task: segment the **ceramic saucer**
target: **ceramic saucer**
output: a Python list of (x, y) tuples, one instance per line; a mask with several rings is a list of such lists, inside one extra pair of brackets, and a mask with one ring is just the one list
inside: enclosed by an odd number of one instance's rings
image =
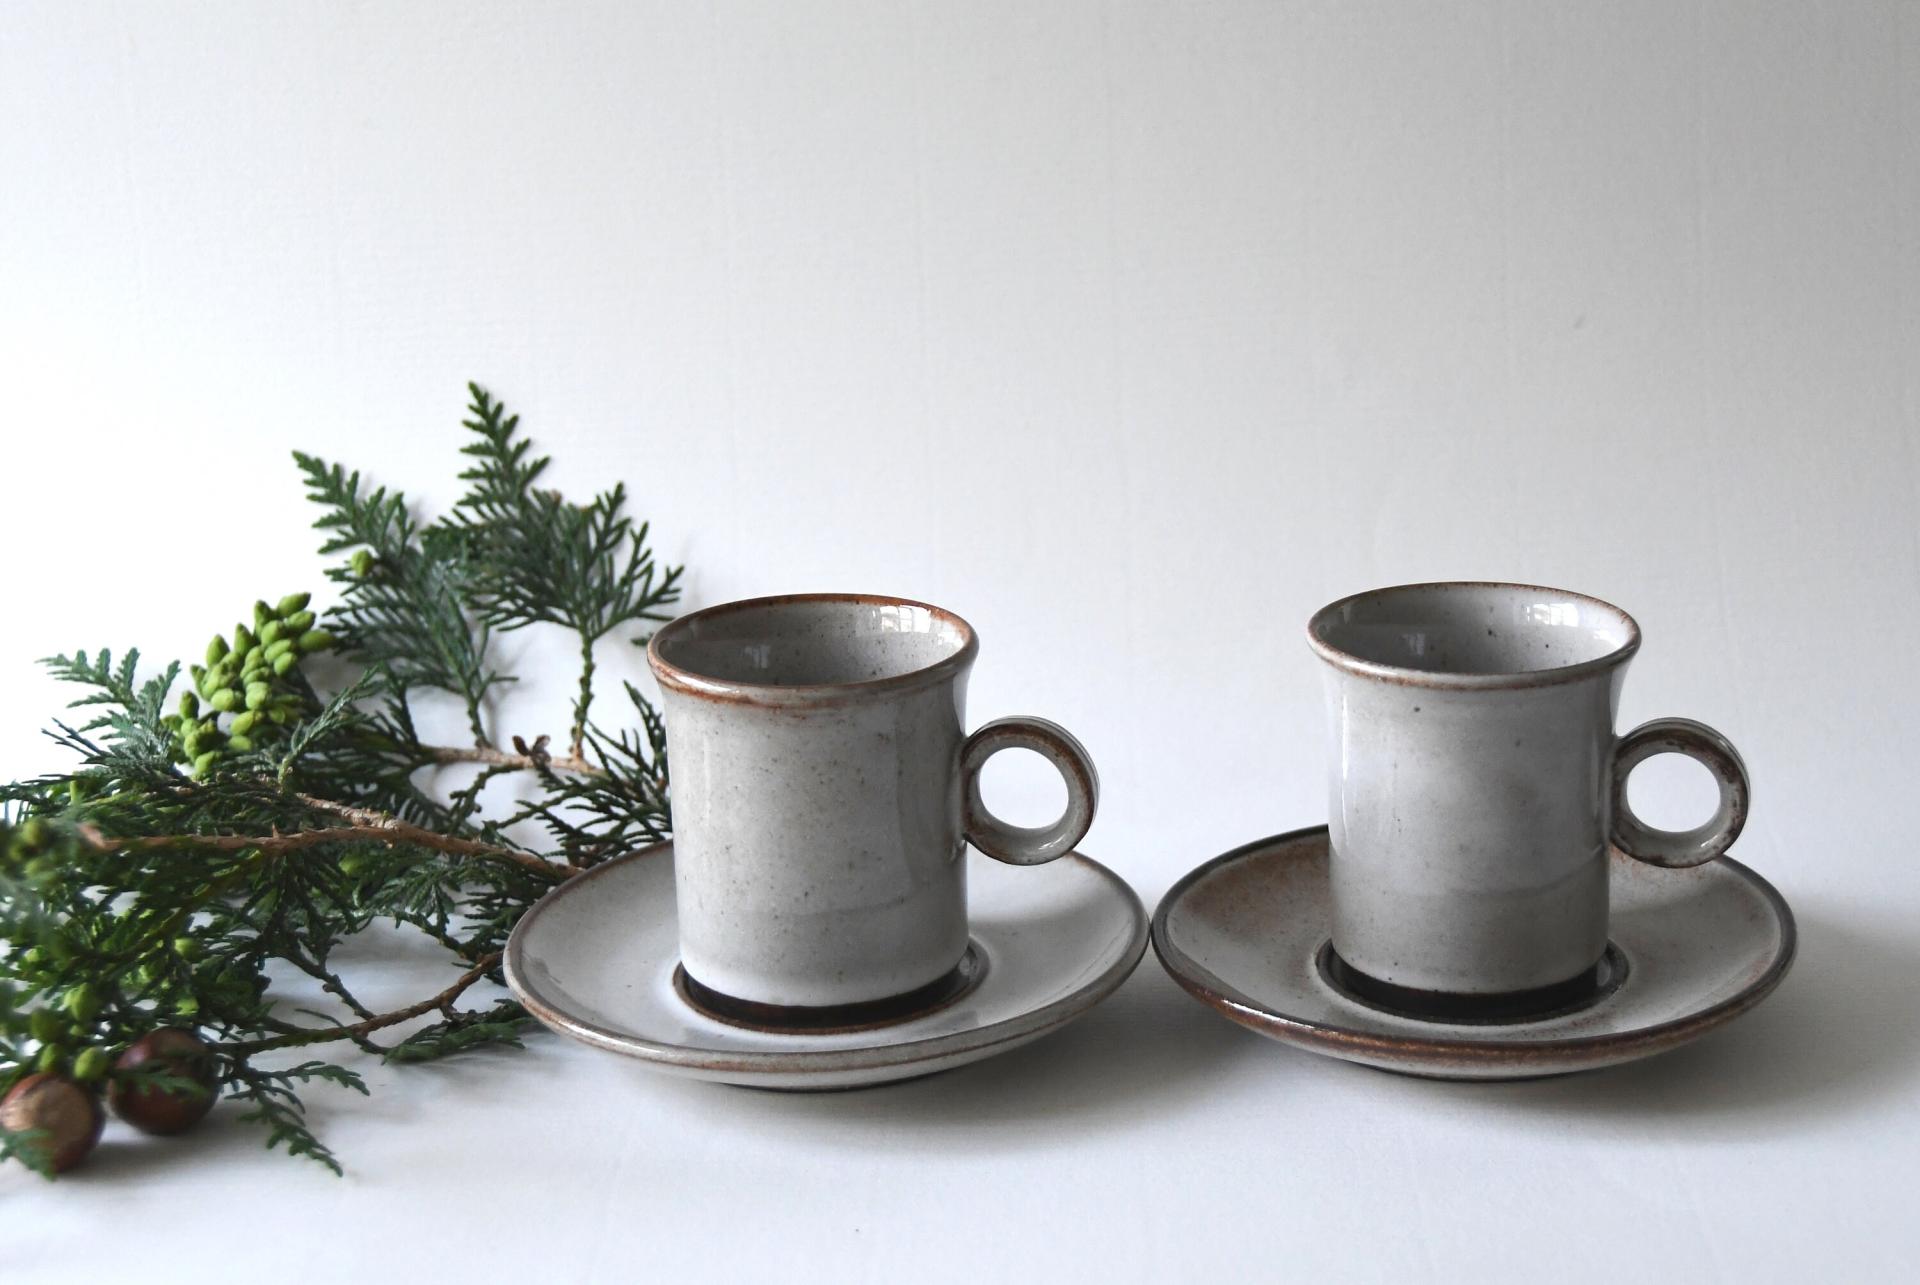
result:
[(1656, 868), (1615, 853), (1612, 864), (1610, 937), (1624, 972), (1603, 996), (1572, 1012), (1500, 1025), (1437, 1022), (1383, 1011), (1341, 990), (1324, 971), (1322, 951), (1328, 940), (1328, 830), (1320, 826), (1264, 839), (1229, 852), (1189, 873), (1167, 893), (1155, 914), (1151, 939), (1164, 967), (1187, 991), (1242, 1026), (1310, 1051), (1397, 1072), (1462, 1080), (1522, 1078), (1587, 1070), (1643, 1058), (1691, 1041), (1755, 1006), (1780, 983), (1794, 957), (1796, 932), (1790, 909), (1768, 881), (1728, 857), (1682, 871)]
[(979, 980), (957, 999), (929, 1012), (885, 1025), (830, 1033), (774, 1032), (730, 1024), (697, 1011), (674, 985), (678, 956), (672, 844), (667, 842), (606, 863), (554, 890), (520, 919), (507, 943), (505, 978), (519, 1001), (543, 1024), (585, 1043), (643, 1060), (671, 1074), (783, 1090), (851, 1088), (922, 1076), (992, 1056), (1051, 1033), (1087, 1011), (1120, 985), (1144, 955), (1148, 932), (1145, 910), (1131, 889), (1104, 866), (1076, 852), (1037, 867), (1012, 867), (969, 851), (970, 922)]

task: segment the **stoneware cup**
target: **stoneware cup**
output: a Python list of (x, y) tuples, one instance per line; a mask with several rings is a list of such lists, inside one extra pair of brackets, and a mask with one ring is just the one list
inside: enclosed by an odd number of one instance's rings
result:
[[(1640, 644), (1639, 627), (1627, 613), (1595, 598), (1555, 589), (1500, 583), (1434, 583), (1386, 588), (1341, 599), (1312, 616), (1307, 633), (1324, 669), (1331, 757), (1331, 970), (1334, 980), (1385, 1006), (1444, 1016), (1518, 1018), (1579, 1002), (1621, 967), (1608, 959), (1609, 845), (1652, 865), (1680, 867), (1703, 863), (1727, 851), (1745, 823), (1750, 787), (1740, 756), (1723, 736), (1696, 721), (1663, 718), (1616, 737), (1613, 723), (1626, 666)], [(1719, 806), (1707, 823), (1686, 832), (1663, 832), (1640, 823), (1627, 805), (1624, 786), (1635, 764), (1665, 751), (1690, 755), (1709, 767), (1720, 787)]]
[[(1096, 807), (1097, 777), (1085, 749), (1060, 726), (1034, 717), (1005, 718), (965, 734), (964, 693), (977, 650), (976, 633), (958, 615), (923, 603), (869, 595), (816, 594), (756, 599), (707, 608), (672, 621), (652, 639), (648, 659), (662, 689), (672, 783), (677, 908), (684, 993), (717, 1015), (772, 1026), (818, 1027), (916, 1012), (954, 991), (971, 967), (966, 898), (966, 843), (1004, 862), (1028, 866), (1066, 855), (1086, 834)], [(983, 806), (978, 775), (990, 755), (1013, 746), (1037, 751), (1059, 770), (1068, 788), (1065, 814), (1053, 825), (1032, 830), (1003, 823)]]

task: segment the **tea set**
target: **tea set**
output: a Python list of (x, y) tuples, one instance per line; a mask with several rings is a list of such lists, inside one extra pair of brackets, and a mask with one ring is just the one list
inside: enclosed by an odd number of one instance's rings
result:
[[(1088, 752), (1064, 727), (1037, 717), (998, 718), (967, 734), (964, 697), (978, 639), (959, 615), (921, 602), (872, 595), (812, 594), (745, 600), (696, 611), (662, 628), (647, 653), (663, 697), (676, 837), (601, 865), (559, 887), (521, 918), (506, 948), (504, 976), (530, 1014), (561, 1033), (681, 1076), (787, 1090), (856, 1088), (945, 1071), (1036, 1040), (1087, 1012), (1130, 976), (1149, 944), (1178, 985), (1231, 1020), (1291, 1046), (1387, 1070), (1446, 1079), (1526, 1078), (1606, 1067), (1680, 1046), (1750, 1010), (1780, 983), (1795, 955), (1794, 917), (1775, 888), (1727, 854), (1746, 822), (1750, 784), (1734, 745), (1701, 722), (1668, 717), (1616, 736), (1614, 710), (1640, 631), (1627, 612), (1584, 594), (1519, 584), (1455, 582), (1395, 586), (1343, 598), (1312, 616), (1307, 631), (1326, 686), (1330, 824), (1258, 840), (1206, 862), (1174, 884), (1151, 919), (1124, 880), (1077, 850), (1098, 808), (1098, 777)], [(1672, 751), (1706, 765), (1720, 789), (1715, 815), (1686, 832), (1654, 829), (1632, 813), (1624, 783), (1644, 758)], [(1052, 826), (1014, 827), (988, 810), (978, 784), (985, 761), (1007, 747), (1036, 751), (1062, 775), (1068, 803)]]

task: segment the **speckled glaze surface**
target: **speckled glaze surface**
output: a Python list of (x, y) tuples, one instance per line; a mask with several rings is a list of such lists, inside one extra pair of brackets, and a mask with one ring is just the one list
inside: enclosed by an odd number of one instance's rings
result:
[(883, 1083), (947, 1070), (1025, 1044), (1067, 1024), (1115, 990), (1140, 962), (1147, 939), (1146, 912), (1126, 884), (1100, 864), (1075, 852), (1037, 870), (1020, 869), (970, 854), (973, 912), (972, 939), (985, 967), (980, 982), (955, 1002), (919, 1017), (867, 1030), (833, 1034), (774, 1033), (741, 1028), (697, 1013), (674, 989), (673, 974), (679, 953), (673, 844), (663, 844), (608, 863), (559, 887), (523, 916), (508, 942), (503, 969), (512, 991), (548, 1027), (597, 1047), (637, 1058), (671, 1074), (729, 1083), (784, 1089), (836, 1089)]
[[(978, 648), (973, 630), (955, 614), (922, 603), (864, 595), (820, 594), (750, 600), (711, 608), (674, 620), (652, 639), (648, 658), (661, 685), (673, 784), (680, 947), (685, 971), (707, 989), (753, 1004), (813, 1008), (869, 1003), (934, 985), (959, 963), (968, 943), (966, 844), (1012, 864), (1035, 864), (1065, 855), (1086, 833), (1096, 807), (1097, 779), (1085, 750), (1064, 730), (1039, 718), (1002, 719), (965, 735), (965, 687)], [(991, 816), (978, 796), (977, 772), (991, 754), (1014, 745), (1037, 750), (1056, 764), (1067, 783), (1068, 807), (1058, 824), (1033, 830), (1005, 825)]]
[(1332, 985), (1318, 963), (1331, 913), (1328, 830), (1321, 827), (1258, 840), (1189, 872), (1162, 900), (1151, 933), (1158, 958), (1182, 988), (1239, 1024), (1290, 1045), (1387, 1070), (1446, 1079), (1526, 1078), (1600, 1068), (1650, 1056), (1692, 1041), (1751, 1009), (1778, 986), (1794, 958), (1797, 931), (1786, 903), (1767, 881), (1728, 857), (1686, 869), (1661, 869), (1614, 852), (1609, 861), (1613, 909), (1611, 938), (1626, 970), (1617, 987), (1582, 1009), (1533, 1021), (1490, 1025), (1449, 1024), (1383, 1012)]
[[(1465, 582), (1400, 586), (1357, 595), (1323, 608), (1309, 623), (1309, 641), (1322, 661), (1328, 716), (1332, 850), (1330, 922), (1333, 946), (1346, 964), (1380, 983), (1449, 995), (1497, 995), (1557, 986), (1594, 969), (1608, 935), (1610, 846), (1663, 867), (1698, 864), (1723, 854), (1744, 823), (1748, 786), (1738, 755), (1719, 733), (1687, 720), (1665, 719), (1617, 738), (1613, 724), (1625, 667), (1640, 645), (1639, 627), (1624, 611), (1588, 596), (1535, 586)], [(1673, 835), (1642, 826), (1624, 805), (1624, 778), (1641, 758), (1671, 749), (1705, 762), (1722, 785), (1719, 812), (1698, 830)]]

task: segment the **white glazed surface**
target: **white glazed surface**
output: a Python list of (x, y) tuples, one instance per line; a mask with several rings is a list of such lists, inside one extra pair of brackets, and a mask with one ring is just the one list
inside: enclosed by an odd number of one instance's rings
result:
[(1581, 595), (1520, 585), (1407, 585), (1343, 600), (1317, 614), (1309, 629), (1323, 664), (1329, 739), (1329, 812), (1334, 854), (1332, 932), (1335, 947), (1348, 964), (1381, 981), (1416, 989), (1475, 994), (1521, 991), (1568, 981), (1594, 965), (1605, 948), (1613, 727), (1620, 683), (1639, 634), (1629, 616)]
[(1794, 929), (1783, 903), (1761, 877), (1726, 859), (1685, 870), (1660, 869), (1616, 854), (1611, 860), (1612, 939), (1629, 966), (1621, 987), (1584, 1010), (1543, 1020), (1495, 1026), (1428, 1022), (1382, 1012), (1329, 986), (1315, 963), (1330, 917), (1327, 831), (1315, 828), (1260, 842), (1198, 870), (1169, 893), (1156, 917), (1155, 946), (1167, 968), (1190, 990), (1199, 987), (1230, 1017), (1277, 1040), (1370, 1066), (1443, 1078), (1495, 1080), (1601, 1068), (1677, 1047), (1746, 1011), (1777, 984), (1792, 956)]
[(882, 999), (934, 982), (959, 963), (968, 934), (959, 773), (965, 673), (920, 688), (812, 708), (769, 709), (663, 689), (670, 761), (673, 765), (681, 951), (690, 974), (705, 985), (736, 998), (779, 1005), (826, 1005)]
[(1516, 991), (1563, 982), (1595, 964), (1604, 948), (1607, 929), (1607, 853), (1616, 669), (1565, 684), (1496, 691), (1418, 688), (1326, 669), (1331, 744), (1329, 813), (1336, 856), (1333, 878), (1333, 940), (1347, 963), (1380, 980), (1419, 989), (1469, 993)]
[(671, 980), (677, 957), (673, 843), (621, 859), (556, 891), (519, 922), (509, 943), (504, 969), (511, 988), (535, 1016), (556, 1030), (592, 1045), (639, 1058), (673, 1075), (770, 1088), (846, 1088), (916, 1077), (987, 1057), (1039, 1038), (1085, 1012), (1119, 985), (1138, 963), (1148, 938), (1145, 913), (1132, 891), (1106, 868), (1077, 853), (1038, 868), (1017, 868), (971, 854), (973, 937), (988, 960), (986, 974), (977, 987), (952, 1004), (918, 1018), (871, 1030), (832, 1034), (783, 1034), (735, 1027), (694, 1012), (674, 991)]

